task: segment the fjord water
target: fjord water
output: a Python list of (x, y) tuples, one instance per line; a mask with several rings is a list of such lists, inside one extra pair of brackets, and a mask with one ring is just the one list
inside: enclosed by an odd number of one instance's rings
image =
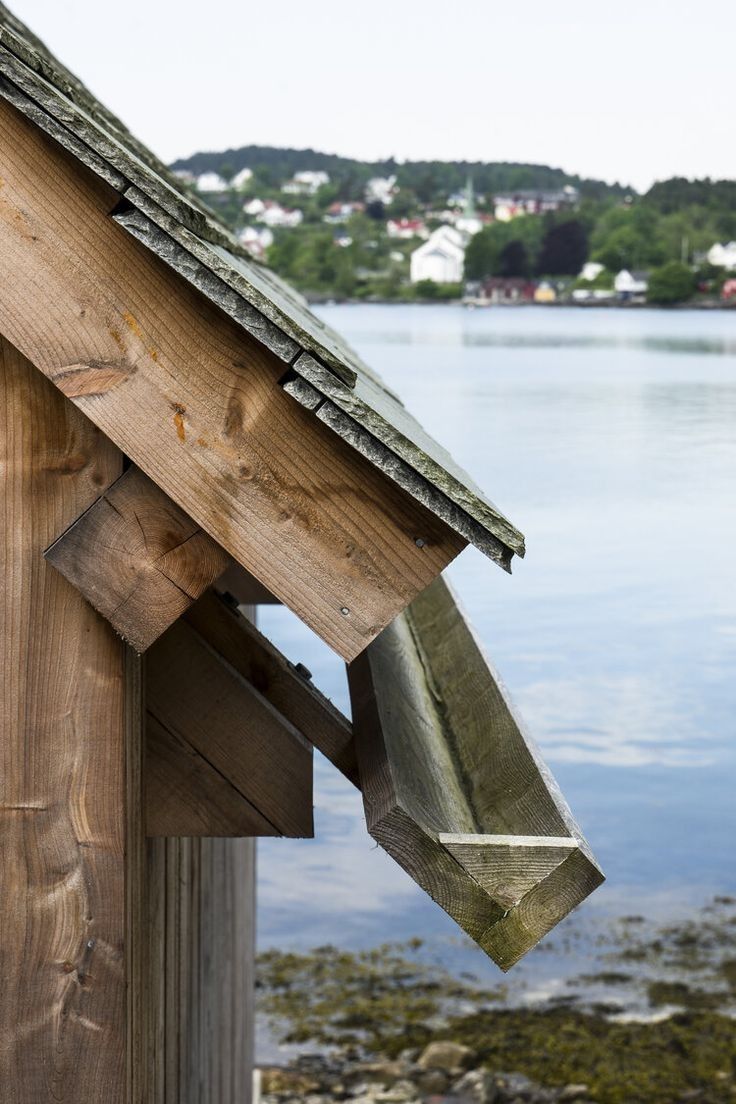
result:
[[(609, 879), (571, 921), (593, 929), (604, 916), (636, 913), (656, 920), (686, 916), (711, 896), (736, 891), (736, 740), (736, 588), (733, 583), (736, 563), (736, 314), (722, 312), (513, 307), (471, 311), (455, 306), (363, 306), (322, 307), (321, 315), (343, 334), (526, 535), (528, 554), (510, 577), (471, 548), (448, 570), (465, 608), (540, 746)], [(447, 955), (457, 929), (370, 840), (364, 828), (360, 799), (323, 759), (316, 769), (316, 840), (262, 842), (259, 846), (260, 944), (304, 948), (329, 942), (356, 948), (419, 934)], [(338, 706), (348, 710), (342, 664), (282, 609), (272, 609), (260, 623), (294, 661), (303, 661)], [(534, 951), (524, 970), (545, 972)]]

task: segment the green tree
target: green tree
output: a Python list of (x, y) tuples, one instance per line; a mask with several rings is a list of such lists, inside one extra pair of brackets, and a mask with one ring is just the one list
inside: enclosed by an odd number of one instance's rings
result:
[(499, 261), (499, 275), (512, 278), (529, 276), (530, 271), (530, 262), (525, 244), (518, 239), (512, 239), (501, 250)]
[(683, 302), (691, 298), (695, 289), (694, 275), (689, 267), (678, 261), (671, 261), (651, 271), (647, 296), (648, 301), (656, 304), (665, 305)]
[(577, 275), (587, 259), (588, 251), (587, 235), (584, 227), (578, 219), (571, 219), (552, 226), (545, 235), (537, 262), (537, 272), (541, 275)]

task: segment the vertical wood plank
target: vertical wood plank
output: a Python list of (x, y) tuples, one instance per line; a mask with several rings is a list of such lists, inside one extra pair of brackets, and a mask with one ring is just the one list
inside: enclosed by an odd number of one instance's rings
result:
[(138, 1013), (126, 996), (126, 971), (135, 956), (126, 939), (126, 906), (133, 915), (133, 901), (126, 902), (126, 862), (134, 865), (139, 852), (132, 820), (126, 821), (126, 791), (133, 792), (140, 734), (126, 689), (129, 677), (125, 646), (73, 588), (43, 560), (43, 550), (122, 470), (122, 455), (10, 345), (0, 337), (0, 502), (2, 511), (0, 625), (0, 901), (2, 928), (0, 947), (0, 1082), (3, 1098), (18, 1104), (99, 1104), (128, 1104), (126, 1041), (135, 1047), (138, 1036), (128, 1028)]
[(148, 840), (151, 965), (153, 1040), (151, 1104), (251, 1104), (254, 1032), (255, 840), (244, 838), (157, 838)]

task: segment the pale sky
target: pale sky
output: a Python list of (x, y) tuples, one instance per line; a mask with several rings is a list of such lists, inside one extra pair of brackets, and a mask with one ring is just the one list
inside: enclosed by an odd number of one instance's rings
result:
[(504, 160), (545, 163), (584, 175), (646, 188), (655, 180), (674, 175), (736, 177), (734, 119), (734, 47), (736, 7), (732, 0), (639, 0), (634, 4), (581, 0), (466, 0), (465, 4), (434, 0), (344, 0), (236, 2), (232, 0), (127, 0), (122, 5), (90, 0), (9, 0), (10, 7), (165, 161), (201, 150), (256, 144), (313, 148), (361, 158)]

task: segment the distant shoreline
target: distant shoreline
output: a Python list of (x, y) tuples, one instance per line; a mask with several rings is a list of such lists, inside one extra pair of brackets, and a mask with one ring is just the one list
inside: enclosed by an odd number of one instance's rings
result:
[(703, 312), (714, 311), (725, 312), (736, 311), (736, 301), (731, 302), (709, 301), (688, 302), (666, 305), (643, 302), (571, 301), (538, 302), (516, 301), (482, 304), (467, 304), (458, 299), (448, 300), (423, 300), (405, 301), (393, 299), (372, 299), (338, 298), (327, 296), (314, 296), (306, 295), (307, 302), (312, 306), (351, 306), (355, 305), (412, 307), (419, 306), (452, 307), (464, 306), (468, 311), (478, 311), (492, 310), (499, 307), (524, 308), (536, 307), (548, 309), (571, 308), (585, 310), (595, 309), (616, 310), (649, 310), (667, 312), (690, 310)]

